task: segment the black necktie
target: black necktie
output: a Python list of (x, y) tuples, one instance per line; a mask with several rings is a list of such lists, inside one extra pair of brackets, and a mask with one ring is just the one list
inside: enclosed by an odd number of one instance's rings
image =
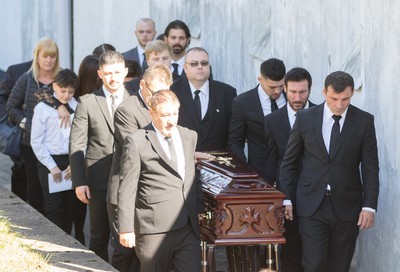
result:
[(168, 146), (168, 147), (170, 155), (170, 159), (172, 164), (175, 169), (177, 169), (177, 157), (176, 153), (172, 139), (172, 137), (165, 137), (166, 142), (167, 140)]
[(179, 64), (178, 66), (178, 63), (172, 63), (173, 69), (173, 74), (177, 76), (179, 75), (178, 68)]
[(329, 154), (332, 155), (336, 147), (337, 142), (340, 135), (340, 125), (339, 120), (341, 119), (341, 115), (333, 115), (332, 118), (334, 119), (334, 123), (331, 131), (331, 135), (329, 149)]
[(143, 74), (144, 72), (148, 67), (146, 59), (146, 56), (144, 52), (143, 55), (143, 60), (141, 65), (142, 71)]
[(273, 112), (279, 109), (275, 99), (270, 99), (271, 103), (271, 112)]
[(193, 93), (195, 93), (194, 101), (196, 112), (200, 120), (202, 120), (201, 107), (200, 97), (199, 96), (200, 90), (197, 90)]
[(69, 113), (72, 114), (74, 113), (74, 110), (70, 107), (68, 103), (64, 104), (63, 104), (66, 108)]

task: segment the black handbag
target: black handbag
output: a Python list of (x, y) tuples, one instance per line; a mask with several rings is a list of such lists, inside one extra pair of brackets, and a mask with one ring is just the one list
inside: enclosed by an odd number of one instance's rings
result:
[(8, 115), (5, 115), (0, 121), (0, 152), (7, 155), (16, 157), (20, 156), (20, 147), (22, 136), (22, 129), (18, 126), (14, 126), (11, 122), (8, 117)]
[[(0, 121), (0, 152), (6, 155), (16, 157), (20, 156), (21, 141), (23, 133), (23, 129), (18, 126), (20, 125), (14, 125), (11, 121), (7, 113)], [(30, 76), (28, 76), (27, 86), (25, 91), (25, 95), (23, 108), (25, 112), (26, 102), (29, 90), (30, 84)]]

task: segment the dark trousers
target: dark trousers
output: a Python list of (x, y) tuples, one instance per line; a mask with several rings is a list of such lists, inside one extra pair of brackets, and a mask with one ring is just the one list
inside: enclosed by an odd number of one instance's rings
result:
[(111, 234), (111, 243), (114, 249), (111, 262), (112, 266), (119, 271), (124, 272), (140, 272), (140, 262), (137, 256), (134, 248), (128, 248), (121, 245), (119, 241), (118, 224), (118, 219), (117, 206), (107, 202), (107, 210), (109, 218)]
[(12, 173), (11, 178), (11, 191), (21, 199), (24, 201), (27, 201), (27, 179), (25, 166), (23, 162), (21, 157), (10, 157), (14, 164), (11, 169)]
[(282, 245), (282, 250), (280, 255), (281, 259), (281, 264), (282, 272), (299, 272), (303, 271), (301, 262), (302, 260), (302, 246), (301, 239), (298, 226), (298, 218), (295, 210), (292, 222), (289, 220), (285, 220), (285, 232), (284, 236), (286, 240), (286, 243)]
[(107, 262), (108, 262), (108, 246), (110, 234), (110, 230), (109, 225), (106, 204), (106, 190), (90, 190), (91, 197), (89, 203), (90, 230), (90, 238), (89, 249), (93, 251), (97, 255)]
[(75, 206), (74, 217), (73, 223), (74, 227), (75, 235), (75, 239), (79, 241), (82, 245), (85, 245), (84, 228), (85, 221), (87, 212), (87, 204), (84, 203), (78, 200)]
[(29, 204), (39, 212), (43, 213), (43, 196), (40, 182), (38, 174), (38, 168), (37, 170), (38, 161), (31, 147), (26, 146), (21, 144), (21, 156), (24, 161), (27, 179), (27, 199)]
[[(74, 217), (75, 206), (78, 200), (73, 189), (69, 190), (60, 192), (53, 193), (49, 193), (48, 176), (50, 172), (47, 167), (42, 164), (38, 161), (38, 172), (42, 189), (43, 196), (44, 202), (44, 215), (51, 221), (56, 225), (66, 232), (67, 234), (71, 234), (72, 226), (73, 221)], [(69, 164), (68, 155), (60, 155), (56, 156), (54, 155), (52, 156), (58, 167), (62, 171), (66, 169)]]
[(201, 268), (201, 257), (200, 240), (194, 233), (191, 225), (188, 219), (187, 224), (183, 228), (165, 233), (137, 235), (136, 238), (136, 252), (141, 264), (141, 271), (150, 272), (160, 272), (171, 271), (172, 267), (174, 272), (200, 272)]
[(359, 231), (357, 224), (357, 220), (346, 222), (340, 221), (336, 215), (331, 200), (331, 196), (324, 196), (322, 203), (315, 213), (309, 217), (299, 217), (299, 229), (302, 241), (303, 257), (302, 263), (305, 272), (344, 272), (349, 271), (350, 266), (354, 251), (356, 241)]

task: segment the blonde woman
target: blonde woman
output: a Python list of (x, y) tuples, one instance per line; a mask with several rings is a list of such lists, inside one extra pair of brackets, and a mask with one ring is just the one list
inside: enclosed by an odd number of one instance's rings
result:
[[(43, 213), (43, 197), (37, 170), (37, 160), (30, 145), (30, 137), (33, 112), (34, 107), (38, 104), (39, 100), (37, 93), (49, 91), (46, 87), (51, 85), (60, 69), (59, 56), (59, 52), (57, 44), (50, 38), (45, 37), (38, 41), (34, 50), (34, 56), (31, 68), (19, 78), (11, 92), (6, 108), (8, 114), (12, 121), (24, 129), (24, 134), (21, 141), (21, 156), (25, 163), (27, 178), (27, 198), (30, 205), (39, 211)], [(65, 107), (61, 106), (59, 109), (59, 117), (63, 119), (63, 125), (69, 124), (69, 114)], [(48, 97), (52, 97), (51, 93)], [(25, 95), (27, 93), (25, 100)]]

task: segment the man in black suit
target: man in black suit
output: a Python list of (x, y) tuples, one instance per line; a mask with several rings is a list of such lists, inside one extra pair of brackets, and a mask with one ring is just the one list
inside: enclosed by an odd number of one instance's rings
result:
[(191, 36), (190, 31), (187, 25), (182, 21), (178, 20), (174, 20), (168, 24), (164, 32), (164, 38), (172, 50), (172, 59), (171, 70), (173, 74), (174, 81), (179, 78), (185, 76), (185, 72), (184, 67), (186, 50), (189, 45), (191, 40)]
[(72, 182), (78, 199), (84, 203), (89, 204), (90, 228), (90, 241), (89, 248), (106, 261), (108, 261), (108, 245), (110, 232), (106, 204), (107, 189), (114, 149), (114, 129), (113, 118), (115, 110), (120, 103), (129, 97), (129, 94), (124, 87), (123, 83), (127, 72), (125, 65), (124, 57), (119, 53), (114, 51), (106, 51), (100, 56), (98, 75), (103, 80), (103, 87), (90, 94), (80, 97), (75, 113), (70, 135), (70, 164), (72, 176)]
[(260, 74), (258, 78), (259, 85), (253, 89), (246, 92), (234, 99), (232, 107), (232, 116), (230, 126), (228, 145), (228, 149), (237, 155), (243, 160), (246, 161), (244, 149), (247, 140), (248, 153), (247, 161), (255, 170), (265, 178), (267, 177), (266, 172), (266, 164), (267, 156), (265, 143), (264, 126), (264, 117), (272, 112), (286, 105), (286, 99), (283, 92), (284, 82), (284, 78), (286, 71), (283, 61), (273, 58), (263, 61), (260, 67)]
[(287, 198), (284, 202), (286, 219), (293, 220), (293, 206), (295, 204), (299, 221), (299, 229), (302, 240), (303, 257), (302, 262), (305, 272), (338, 271), (348, 271), (350, 266), (359, 230), (372, 228), (374, 222), (379, 190), (379, 168), (377, 146), (374, 123), (374, 116), (349, 104), (354, 91), (354, 82), (350, 74), (340, 71), (329, 74), (325, 81), (323, 92), (326, 99), (325, 103), (297, 113), (296, 121), (290, 134), (284, 157), (281, 164), (279, 179), (280, 187), (285, 194)]
[(153, 20), (149, 18), (142, 18), (137, 21), (136, 26), (135, 34), (137, 38), (139, 45), (134, 48), (127, 51), (122, 54), (126, 60), (133, 60), (137, 62), (140, 66), (143, 74), (148, 67), (144, 51), (146, 46), (148, 42), (153, 40), (157, 32), (156, 32), (155, 28), (155, 24)]
[[(9, 66), (6, 72), (5, 77), (0, 89), (0, 119), (6, 114), (5, 109), (7, 101), (14, 86), (20, 76), (31, 68), (32, 64), (32, 60), (27, 62), (17, 64)], [(11, 157), (14, 164), (11, 169), (12, 170), (11, 183), (11, 191), (15, 194), (20, 198), (25, 201), (27, 200), (27, 181), (25, 167), (23, 162), (21, 158)]]
[(134, 247), (141, 262), (141, 271), (152, 272), (171, 271), (172, 267), (174, 271), (200, 271), (201, 254), (200, 247), (200, 231), (198, 219), (198, 214), (202, 213), (201, 196), (201, 182), (195, 179), (195, 160), (194, 156), (197, 137), (195, 132), (177, 125), (179, 109), (179, 101), (175, 94), (168, 90), (162, 90), (155, 93), (149, 101), (149, 110), (152, 122), (146, 127), (128, 135), (125, 139), (121, 161), (120, 186), (118, 192), (118, 212), (120, 239), (121, 244), (127, 247)]
[[(302, 68), (293, 68), (285, 74), (284, 85), (284, 90), (288, 101), (286, 105), (280, 109), (270, 114), (265, 117), (265, 132), (267, 151), (267, 177), (271, 180), (276, 181), (278, 176), (280, 164), (283, 158), (290, 131), (295, 121), (297, 112), (302, 109), (306, 109), (316, 105), (308, 100), (310, 94), (312, 82), (311, 76), (307, 70)], [(302, 271), (301, 264), (301, 241), (298, 229), (298, 221), (294, 213), (294, 217), (293, 221), (285, 220), (285, 234), (286, 242), (282, 247), (282, 251), (280, 255), (282, 268), (282, 272), (298, 271)], [(279, 190), (280, 185), (276, 184)]]
[(196, 131), (198, 135), (198, 139), (196, 151), (225, 150), (227, 144), (232, 103), (233, 98), (236, 97), (236, 90), (231, 86), (221, 82), (209, 79), (210, 73), (210, 66), (208, 54), (205, 48), (195, 47), (187, 51), (184, 67), (186, 75), (174, 83), (171, 88), (179, 98), (181, 105), (179, 112), (179, 117), (178, 124)]

